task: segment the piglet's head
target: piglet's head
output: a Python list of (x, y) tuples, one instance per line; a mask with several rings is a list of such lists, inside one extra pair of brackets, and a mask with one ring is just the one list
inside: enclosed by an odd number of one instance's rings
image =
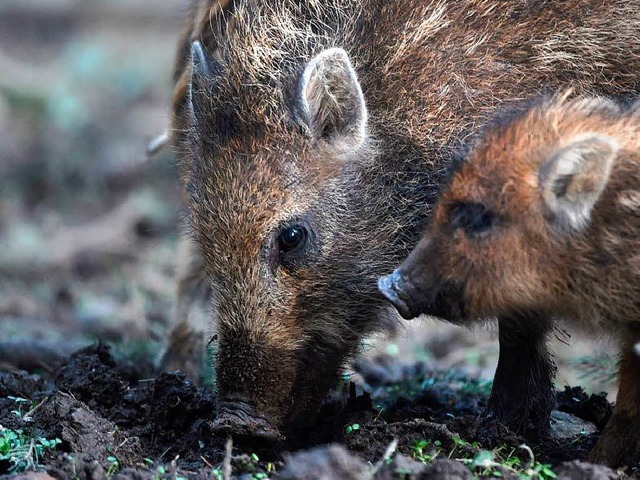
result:
[(535, 311), (558, 311), (561, 294), (568, 286), (567, 265), (574, 261), (571, 241), (585, 234), (590, 227), (593, 214), (609, 180), (611, 170), (618, 151), (618, 142), (597, 127), (616, 111), (610, 103), (600, 100), (576, 100), (569, 102), (560, 99), (533, 107), (514, 119), (488, 130), (463, 161), (457, 165), (435, 208), (431, 224), (421, 241), (399, 268), (379, 280), (379, 290), (407, 320), (422, 314), (438, 316), (455, 322)]

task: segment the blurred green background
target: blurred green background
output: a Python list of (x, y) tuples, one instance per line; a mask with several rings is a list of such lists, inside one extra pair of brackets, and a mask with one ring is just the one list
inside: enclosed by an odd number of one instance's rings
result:
[(0, 258), (0, 342), (0, 360), (15, 364), (31, 342), (39, 342), (52, 353), (63, 352), (97, 337), (153, 350), (161, 342), (172, 310), (175, 250), (180, 228), (180, 199), (174, 158), (169, 151), (148, 160), (145, 153), (147, 142), (166, 129), (169, 119), (170, 79), (174, 50), (187, 2), (183, 0), (148, 1), (90, 0), (3, 0), (0, 4)]

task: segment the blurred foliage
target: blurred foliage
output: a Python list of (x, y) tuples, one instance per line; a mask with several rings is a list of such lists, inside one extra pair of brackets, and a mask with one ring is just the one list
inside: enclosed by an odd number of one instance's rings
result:
[(155, 357), (170, 322), (175, 284), (175, 254), (179, 231), (181, 201), (175, 160), (169, 151), (148, 161), (145, 151), (147, 142), (167, 127), (171, 89), (170, 74), (177, 37), (183, 17), (184, 0), (126, 2), (119, 0), (6, 0), (0, 3), (0, 140), (0, 275), (0, 318), (3, 323), (0, 341), (29, 337), (48, 341), (56, 347), (103, 339), (111, 340), (136, 357)]

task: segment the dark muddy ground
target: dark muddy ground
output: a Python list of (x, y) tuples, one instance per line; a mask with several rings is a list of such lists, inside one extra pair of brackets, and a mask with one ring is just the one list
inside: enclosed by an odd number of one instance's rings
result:
[[(558, 439), (523, 447), (525, 440), (505, 432), (502, 446), (489, 452), (474, 440), (474, 424), (485, 404), (488, 384), (454, 372), (433, 372), (420, 363), (403, 366), (386, 356), (363, 360), (356, 366), (358, 382), (347, 381), (326, 401), (315, 423), (273, 447), (236, 441), (228, 454), (227, 439), (212, 436), (207, 424), (215, 415), (215, 401), (208, 390), (196, 387), (181, 373), (171, 371), (150, 379), (144, 366), (125, 359), (115, 360), (108, 346), (99, 343), (72, 354), (53, 375), (4, 372), (0, 375), (0, 423), (5, 429), (22, 430), (29, 438), (61, 439), (55, 451), (45, 451), (38, 467), (54, 478), (223, 478), (225, 470), (234, 478), (256, 479), (263, 478), (385, 478), (491, 478), (499, 476), (506, 478), (549, 478), (550, 465), (563, 478), (627, 478), (636, 471), (616, 472), (582, 463), (596, 439), (595, 426), (602, 427), (612, 410), (604, 395), (586, 395), (579, 387), (558, 392), (559, 411), (555, 428)], [(0, 461), (0, 472), (7, 473), (12, 463)], [(334, 446), (304, 450), (331, 442)]]
[[(559, 393), (560, 410), (576, 416), (556, 415), (556, 440), (520, 447), (525, 440), (506, 434), (498, 450), (486, 452), (474, 439), (474, 424), (487, 399), (490, 379), (495, 368), (496, 342), (488, 332), (457, 329), (426, 321), (368, 349), (325, 403), (315, 423), (289, 435), (287, 440), (273, 447), (212, 437), (207, 423), (216, 415), (209, 371), (203, 374), (201, 388), (179, 373), (158, 373), (154, 367), (171, 326), (180, 222), (180, 196), (174, 157), (168, 151), (148, 162), (144, 153), (147, 142), (167, 126), (171, 61), (186, 2), (182, 0), (97, 0), (4, 0), (0, 2), (0, 320), (0, 459), (0, 475), (9, 474), (15, 464), (39, 469), (38, 478), (224, 478), (227, 474), (237, 478), (443, 478), (549, 476), (547, 463), (563, 478), (626, 478), (636, 471), (610, 472), (580, 463), (597, 436), (591, 423), (601, 427), (611, 410), (607, 401), (591, 392), (615, 392), (612, 359), (596, 353), (604, 347), (561, 335), (555, 346), (559, 367), (558, 383), (584, 386)], [(14, 446), (13, 464), (8, 453), (10, 435)]]

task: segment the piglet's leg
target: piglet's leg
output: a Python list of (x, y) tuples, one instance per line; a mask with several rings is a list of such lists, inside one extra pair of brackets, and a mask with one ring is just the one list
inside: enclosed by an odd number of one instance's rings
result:
[(619, 373), (619, 388), (614, 411), (599, 440), (590, 455), (590, 461), (597, 463), (602, 463), (615, 468), (624, 465), (640, 465), (640, 354), (635, 346), (640, 340), (640, 330), (628, 334), (622, 348)]
[(548, 437), (551, 412), (556, 405), (553, 381), (556, 368), (547, 349), (546, 342), (547, 334), (551, 328), (551, 323), (546, 319), (532, 315), (504, 318), (499, 319), (499, 359), (492, 389), (486, 410), (480, 420), (478, 428), (478, 436), (483, 443), (490, 445), (502, 426), (514, 432), (530, 438)]

